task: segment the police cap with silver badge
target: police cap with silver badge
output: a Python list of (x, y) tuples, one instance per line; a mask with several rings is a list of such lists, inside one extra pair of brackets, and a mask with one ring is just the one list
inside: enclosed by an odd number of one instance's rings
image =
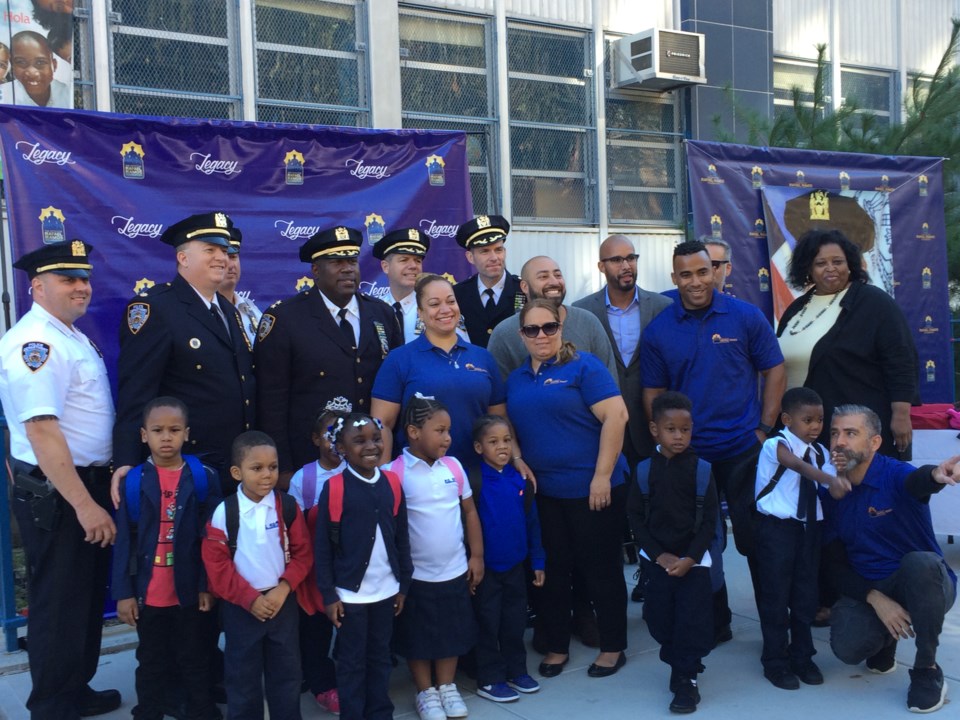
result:
[(429, 237), (415, 228), (403, 228), (389, 232), (373, 246), (373, 256), (377, 259), (384, 260), (390, 253), (413, 255), (421, 257), (425, 256), (430, 246), (430, 241)]
[(336, 226), (318, 232), (309, 238), (300, 248), (299, 257), (302, 262), (311, 263), (323, 259), (358, 258), (363, 241), (363, 234), (358, 230), (342, 226)]
[(500, 215), (480, 215), (461, 225), (457, 231), (456, 240), (459, 245), (468, 250), (489, 245), (498, 241), (505, 241), (510, 228), (509, 222)]
[(160, 237), (160, 241), (171, 246), (177, 247), (189, 241), (197, 240), (229, 249), (234, 238), (238, 243), (243, 238), (239, 229), (235, 228), (232, 220), (226, 213), (220, 211), (193, 215), (169, 226)]
[(12, 265), (16, 268), (26, 271), (30, 280), (40, 274), (49, 272), (75, 278), (89, 278), (92, 266), (89, 262), (89, 254), (94, 247), (78, 239), (54, 243), (49, 244), (22, 256)]

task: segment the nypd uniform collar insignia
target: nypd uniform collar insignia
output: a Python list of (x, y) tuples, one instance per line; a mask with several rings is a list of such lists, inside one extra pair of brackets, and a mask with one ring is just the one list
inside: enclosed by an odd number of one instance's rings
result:
[(257, 341), (262, 342), (270, 334), (275, 322), (275, 317), (269, 313), (265, 313), (261, 318), (257, 334)]
[(146, 323), (150, 314), (150, 306), (146, 303), (139, 302), (128, 305), (127, 320), (128, 328), (133, 335), (136, 335)]
[(22, 347), (22, 358), (25, 364), (32, 372), (36, 372), (45, 364), (49, 357), (51, 348), (48, 344), (37, 341), (25, 343)]

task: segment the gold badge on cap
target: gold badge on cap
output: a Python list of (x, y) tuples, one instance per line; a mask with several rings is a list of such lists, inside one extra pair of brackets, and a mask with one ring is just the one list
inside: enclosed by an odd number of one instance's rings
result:
[(816, 191), (811, 193), (809, 202), (810, 210), (810, 220), (830, 220), (829, 207), (829, 198), (827, 192), (823, 191)]
[(347, 228), (341, 226), (335, 229), (335, 236), (338, 241), (345, 241), (349, 240), (349, 233)]
[(217, 212), (214, 216), (214, 220), (216, 227), (221, 228), (228, 228), (228, 219), (225, 213)]
[(74, 240), (71, 245), (71, 250), (72, 256), (77, 257), (85, 257), (86, 255), (85, 247), (83, 242), (79, 240)]
[(490, 221), (488, 216), (482, 215), (476, 218), (477, 225), (479, 229), (487, 228), (490, 227)]
[(419, 241), (420, 237), (420, 234), (418, 230), (414, 228), (410, 228), (408, 231), (408, 239), (410, 240)]

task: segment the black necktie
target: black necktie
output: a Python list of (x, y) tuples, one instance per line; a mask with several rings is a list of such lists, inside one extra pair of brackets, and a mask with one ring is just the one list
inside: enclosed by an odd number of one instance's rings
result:
[[(799, 487), (797, 511), (797, 518), (802, 521), (809, 520), (816, 523), (816, 501), (817, 497), (816, 482), (801, 476), (799, 479)], [(811, 449), (808, 447), (802, 458), (805, 463), (811, 463)], [(817, 459), (820, 460), (820, 453), (817, 451)], [(822, 462), (818, 465), (822, 468)]]
[(401, 337), (405, 342), (404, 333), (404, 315), (401, 303), (398, 301), (393, 302), (393, 308), (395, 313), (400, 330)]
[(348, 343), (349, 347), (356, 348), (356, 339), (352, 325), (349, 322), (346, 317), (347, 313), (347, 308), (341, 308), (337, 314), (339, 318), (339, 325), (340, 329)]
[(211, 303), (210, 308), (211, 313), (217, 325), (223, 327), (228, 338), (230, 337), (229, 325), (227, 323), (225, 318), (221, 313), (217, 304), (215, 303)]
[(486, 297), (484, 302), (484, 306), (485, 310), (490, 311), (495, 307), (494, 292), (492, 288), (486, 288), (483, 293)]

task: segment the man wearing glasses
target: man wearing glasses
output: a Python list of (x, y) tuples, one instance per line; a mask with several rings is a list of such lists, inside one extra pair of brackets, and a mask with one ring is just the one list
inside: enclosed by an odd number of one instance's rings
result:
[(713, 270), (714, 282), (715, 289), (721, 293), (731, 294), (726, 291), (727, 280), (732, 270), (732, 251), (730, 245), (724, 239), (709, 237), (701, 239), (708, 252)]

